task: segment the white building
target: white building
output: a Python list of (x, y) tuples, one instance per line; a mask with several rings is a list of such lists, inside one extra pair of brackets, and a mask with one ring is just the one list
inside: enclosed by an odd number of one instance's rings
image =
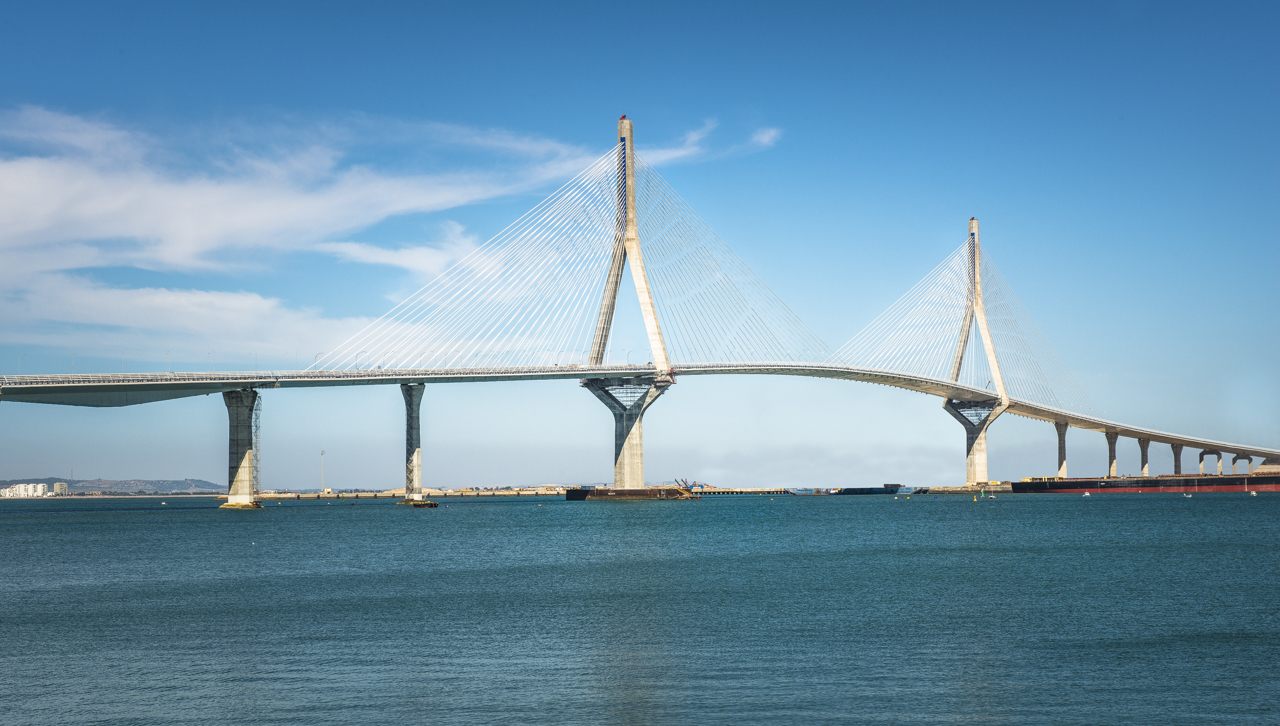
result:
[(15, 498), (27, 498), (53, 496), (46, 483), (23, 483), (21, 484), (16, 484), (4, 489), (0, 489), (0, 497)]

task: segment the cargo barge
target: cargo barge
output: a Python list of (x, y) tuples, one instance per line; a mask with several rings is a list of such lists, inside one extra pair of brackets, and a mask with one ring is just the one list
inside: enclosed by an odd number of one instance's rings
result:
[(1280, 474), (1255, 474), (1237, 475), (1167, 475), (1148, 477), (1060, 478), (1053, 477), (1024, 479), (1010, 484), (1014, 493), (1150, 493), (1159, 492), (1182, 493), (1211, 492), (1280, 492)]
[(890, 494), (896, 494), (903, 488), (901, 484), (884, 484), (880, 487), (850, 488), (843, 488), (830, 492), (834, 495), (867, 495)]
[(701, 496), (692, 493), (689, 489), (672, 486), (665, 486), (634, 488), (597, 487), (588, 486), (566, 489), (565, 496), (567, 501), (625, 501), (648, 500), (678, 500), (701, 499)]

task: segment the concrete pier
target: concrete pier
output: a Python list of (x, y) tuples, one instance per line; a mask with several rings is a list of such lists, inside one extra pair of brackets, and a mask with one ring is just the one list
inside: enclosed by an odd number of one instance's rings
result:
[(1217, 459), (1217, 475), (1223, 475), (1223, 456), (1221, 452), (1214, 450), (1202, 450), (1199, 456), (1199, 474), (1204, 476), (1204, 461), (1207, 456), (1215, 456)]
[(1174, 469), (1174, 475), (1182, 475), (1181, 457), (1183, 452), (1183, 445), (1177, 444), (1171, 444), (1171, 448), (1173, 457)]
[(1149, 449), (1150, 439), (1139, 438), (1138, 442), (1140, 450), (1141, 468), (1141, 477), (1149, 477)]
[(228, 411), (229, 427), (229, 462), (228, 477), (229, 485), (227, 502), (220, 508), (256, 508), (261, 506), (254, 498), (254, 460), (252, 419), (258, 396), (257, 391), (250, 389), (223, 392), (223, 398)]
[(405, 405), (406, 417), (405, 480), (405, 496), (401, 503), (406, 504), (421, 502), (424, 498), (422, 490), (420, 410), (425, 384), (401, 384), (401, 390)]
[(1243, 460), (1247, 462), (1248, 469), (1247, 473), (1252, 474), (1253, 472), (1252, 458), (1246, 455), (1238, 454), (1233, 457), (1232, 464), (1232, 476), (1237, 475), (1237, 462)]
[(1057, 432), (1058, 442), (1058, 471), (1057, 476), (1063, 478), (1068, 477), (1067, 462), (1066, 436), (1069, 426), (1067, 422), (1055, 422), (1055, 428)]
[(1119, 435), (1117, 432), (1106, 432), (1105, 434), (1108, 446), (1108, 476), (1113, 478), (1117, 476), (1117, 463), (1116, 448)]
[(989, 402), (976, 404), (949, 400), (944, 405), (944, 409), (954, 417), (964, 427), (966, 436), (966, 486), (988, 481), (987, 450), (986, 432), (988, 427), (1005, 409), (1004, 405), (993, 405)]
[(581, 385), (589, 390), (612, 411), (615, 422), (615, 464), (613, 489), (643, 488), (645, 483), (644, 474), (643, 439), (642, 425), (644, 412), (671, 384), (647, 377), (643, 378), (617, 378), (584, 380)]

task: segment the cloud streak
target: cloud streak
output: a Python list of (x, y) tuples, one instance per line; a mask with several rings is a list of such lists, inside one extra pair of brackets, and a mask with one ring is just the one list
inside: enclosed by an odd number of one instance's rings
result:
[[(238, 264), (236, 252), (304, 249), (331, 236), (348, 233), (396, 215), (445, 210), (532, 188), (587, 164), (595, 157), (586, 150), (502, 132), (465, 134), (467, 143), (487, 144), (524, 157), (506, 170), (393, 175), (360, 165), (343, 165), (340, 148), (312, 145), (267, 156), (242, 154), (221, 172), (179, 173), (153, 161), (165, 151), (151, 138), (109, 125), (28, 107), (0, 118), (0, 139), (26, 147), (23, 154), (0, 157), (0, 249), (9, 254), (25, 249), (44, 250), (53, 269), (67, 260), (57, 249), (68, 244), (96, 246), (95, 264), (128, 265), (157, 270), (223, 269)], [(461, 130), (451, 129), (447, 135), (463, 138)]]
[[(237, 125), (181, 131), (165, 137), (102, 120), (28, 106), (0, 113), (0, 280), (3, 343), (82, 349), (182, 350), (203, 356), (208, 350), (264, 352), (308, 349), (324, 339), (336, 345), (365, 324), (358, 318), (333, 318), (255, 293), (185, 289), (181, 286), (115, 287), (93, 279), (93, 269), (118, 268), (228, 276), (270, 265), (279, 254), (317, 253), (342, 262), (392, 267), (429, 279), (476, 248), (477, 240), (455, 222), (444, 223), (442, 236), (430, 244), (407, 244), (392, 248), (350, 239), (354, 234), (399, 215), (438, 212), (532, 190), (576, 174), (605, 152), (507, 130), (354, 116), (326, 123)], [(713, 119), (684, 134), (677, 145), (643, 151), (649, 163), (662, 164), (713, 158), (706, 143), (718, 124)], [(441, 164), (423, 162), (441, 150), (464, 158), (440, 172), (421, 171)], [(749, 143), (757, 150), (775, 145), (781, 131), (761, 128)]]
[(392, 249), (356, 242), (340, 242), (320, 243), (314, 247), (318, 250), (329, 253), (345, 261), (367, 264), (397, 267), (425, 277), (433, 277), (444, 271), (447, 267), (476, 249), (478, 240), (474, 235), (466, 234), (465, 229), (458, 223), (450, 221), (443, 225), (444, 239), (435, 246), (411, 246)]

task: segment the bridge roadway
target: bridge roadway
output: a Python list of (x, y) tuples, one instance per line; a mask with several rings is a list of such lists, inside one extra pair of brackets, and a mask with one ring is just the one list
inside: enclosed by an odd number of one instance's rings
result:
[[(399, 384), (638, 377), (655, 375), (656, 369), (651, 365), (551, 366), (500, 368), (404, 369), (191, 373), (79, 374), (0, 376), (0, 401), (8, 401), (98, 407), (118, 407), (250, 388), (263, 389)], [(678, 364), (671, 368), (675, 376), (748, 374), (804, 376), (875, 383), (965, 402), (996, 401), (992, 392), (946, 380), (831, 363), (762, 362)], [(1280, 450), (1203, 439), (1136, 427), (1013, 399), (1006, 412), (1028, 418), (1165, 444), (1250, 457), (1280, 457)]]

